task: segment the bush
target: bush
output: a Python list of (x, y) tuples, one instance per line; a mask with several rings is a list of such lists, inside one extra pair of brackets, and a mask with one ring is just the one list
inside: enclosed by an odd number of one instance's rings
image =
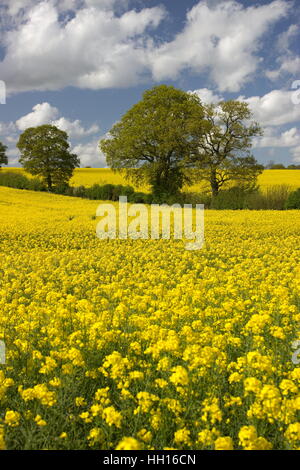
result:
[(212, 198), (211, 205), (211, 209), (224, 209), (231, 210), (229, 209), (235, 210), (244, 209), (246, 205), (246, 198), (248, 193), (245, 189), (237, 187), (232, 187), (232, 188), (220, 192), (216, 197)]
[(120, 196), (125, 196), (128, 198), (132, 197), (133, 193), (134, 195), (134, 190), (131, 186), (115, 185), (112, 190), (112, 200), (114, 201), (118, 201)]
[(38, 178), (29, 178), (24, 175), (18, 173), (12, 172), (4, 172), (0, 171), (0, 186), (4, 186), (19, 189), (23, 189), (37, 191), (45, 191), (46, 187), (44, 183)]
[(146, 194), (148, 193), (138, 192), (134, 192), (130, 197), (128, 200), (128, 202), (136, 203), (140, 203), (149, 204), (153, 201), (152, 199), (152, 195)]
[(59, 184), (58, 184), (53, 187), (51, 192), (62, 195), (67, 195), (70, 189), (70, 186), (66, 183), (61, 183)]
[(28, 179), (28, 188), (23, 188), (25, 189), (29, 189), (33, 191), (47, 191), (47, 187), (46, 187), (45, 183), (38, 178), (31, 178), (33, 179)]
[(281, 210), (285, 209), (287, 200), (290, 194), (291, 190), (288, 185), (275, 185), (267, 188), (264, 192), (258, 191), (249, 195), (246, 201), (246, 207), (250, 209), (259, 210)]
[(86, 188), (82, 185), (81, 185), (77, 187), (70, 187), (69, 194), (67, 195), (71, 196), (85, 198), (87, 197), (87, 192)]
[(101, 185), (97, 184), (95, 184), (89, 188), (86, 189), (86, 195), (88, 199), (99, 200), (112, 200), (113, 196), (114, 185), (110, 184)]
[(203, 204), (206, 209), (211, 207), (211, 203), (212, 199), (211, 195), (206, 193), (186, 192), (187, 193), (182, 193), (182, 200), (181, 204), (191, 204), (194, 206), (197, 204)]
[(298, 190), (291, 192), (286, 202), (285, 207), (287, 209), (300, 209), (300, 188), (296, 189)]

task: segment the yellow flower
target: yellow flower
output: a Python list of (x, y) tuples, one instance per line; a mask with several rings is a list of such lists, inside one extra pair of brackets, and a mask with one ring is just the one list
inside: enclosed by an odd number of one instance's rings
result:
[(121, 427), (122, 417), (121, 413), (116, 410), (115, 409), (113, 406), (112, 406), (105, 408), (103, 411), (103, 417), (109, 426), (115, 425), (118, 429), (119, 428)]
[(223, 437), (219, 437), (215, 440), (214, 444), (215, 446), (215, 450), (233, 450), (233, 442), (230, 436), (223, 436)]
[(42, 427), (47, 425), (46, 421), (42, 419), (43, 418), (39, 415), (36, 415), (35, 419), (34, 417), (34, 420), (38, 426)]
[(254, 426), (250, 425), (252, 426), (246, 426), (242, 427), (239, 433), (239, 439), (240, 443), (246, 451), (247, 450), (271, 450), (272, 448), (272, 444), (264, 438), (263, 437), (259, 437), (257, 436), (257, 432)]
[(5, 450), (6, 448), (4, 433), (4, 429), (3, 426), (0, 426), (0, 450)]
[(291, 423), (288, 427), (285, 433), (285, 437), (290, 441), (294, 442), (295, 441), (300, 441), (300, 422), (294, 422), (296, 423)]
[(187, 385), (189, 382), (188, 374), (185, 368), (181, 366), (177, 366), (172, 369), (173, 373), (170, 378), (170, 382), (174, 383), (176, 385)]
[(75, 400), (75, 405), (78, 407), (84, 406), (86, 405), (86, 401), (84, 397), (76, 397)]
[(118, 444), (116, 448), (116, 450), (141, 450), (142, 448), (142, 446), (140, 442), (134, 438), (130, 437), (124, 437)]
[(90, 423), (92, 421), (92, 417), (90, 416), (89, 412), (84, 412), (80, 414), (79, 417), (86, 423)]
[(190, 444), (191, 440), (190, 439), (190, 432), (188, 429), (184, 428), (179, 430), (174, 433), (174, 442), (178, 444)]
[(10, 410), (6, 412), (4, 420), (4, 423), (11, 427), (15, 427), (19, 426), (20, 420), (20, 413), (12, 410)]
[(104, 438), (104, 434), (102, 430), (99, 428), (94, 428), (92, 429), (91, 429), (87, 438), (90, 442), (90, 444), (91, 446), (95, 444), (95, 443), (102, 442)]
[(250, 392), (252, 392), (256, 394), (260, 391), (261, 387), (261, 381), (254, 377), (250, 377), (244, 380), (244, 387), (246, 394)]
[(143, 428), (137, 433), (137, 437), (143, 441), (148, 443), (151, 442), (152, 438), (152, 434), (149, 430), (148, 432), (147, 429)]

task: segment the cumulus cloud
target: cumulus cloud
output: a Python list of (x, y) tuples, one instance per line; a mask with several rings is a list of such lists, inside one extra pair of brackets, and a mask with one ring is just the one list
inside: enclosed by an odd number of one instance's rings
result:
[(189, 90), (189, 93), (193, 93), (197, 95), (203, 103), (208, 104), (214, 104), (219, 102), (223, 100), (224, 98), (220, 95), (216, 94), (215, 95), (213, 91), (208, 89), (209, 88), (201, 88), (203, 89)]
[(265, 128), (263, 137), (255, 139), (254, 144), (255, 147), (291, 147), (300, 146), (300, 130), (294, 127), (284, 131), (278, 134), (278, 130), (274, 128)]
[(262, 96), (255, 96), (247, 98), (241, 95), (238, 99), (247, 102), (254, 114), (254, 118), (263, 126), (278, 126), (298, 121), (300, 120), (300, 106), (293, 103), (292, 98), (294, 91), (284, 90), (272, 90), (272, 91)]
[(67, 118), (63, 117), (58, 118), (59, 112), (58, 108), (51, 106), (49, 103), (45, 102), (44, 103), (38, 104), (33, 107), (32, 112), (28, 113), (27, 115), (23, 116), (16, 121), (16, 125), (19, 130), (23, 131), (29, 127), (34, 127), (45, 124), (51, 124), (57, 127), (62, 130), (67, 132), (70, 137), (77, 138), (84, 137), (99, 132), (99, 125), (93, 124), (90, 128), (86, 129), (83, 127), (80, 120), (71, 121)]
[(8, 91), (47, 90), (55, 90), (71, 85), (86, 88), (97, 89), (107, 87), (124, 86), (136, 84), (140, 81), (140, 75), (144, 74), (146, 59), (145, 50), (148, 38), (147, 33), (148, 28), (156, 28), (165, 15), (165, 10), (161, 7), (145, 8), (140, 11), (129, 11), (120, 16), (115, 15), (112, 10), (93, 6), (91, 2), (86, 6), (77, 10), (69, 20), (61, 23), (58, 9), (53, 2), (44, 0), (33, 7), (28, 11), (25, 19), (17, 28), (7, 32), (5, 39), (6, 54), (4, 59), (0, 64), (0, 75), (7, 84)]
[(292, 24), (286, 31), (279, 35), (277, 42), (277, 51), (280, 53), (276, 60), (278, 67), (272, 70), (266, 70), (266, 76), (271, 80), (276, 80), (282, 76), (286, 75), (290, 75), (295, 76), (299, 74), (300, 68), (300, 56), (293, 52), (291, 48), (291, 44), (294, 39), (299, 41), (300, 37), (300, 28), (297, 24)]
[(300, 162), (300, 144), (297, 148), (296, 146), (293, 150), (292, 148), (291, 153), (294, 161), (296, 162)]
[[(152, 78), (156, 81), (175, 79), (188, 70), (196, 74), (208, 73), (220, 91), (239, 91), (257, 70), (261, 62), (260, 51), (262, 38), (272, 25), (288, 13), (289, 4), (283, 0), (275, 0), (267, 4), (246, 7), (234, 0), (209, 2), (201, 1), (188, 11), (184, 28), (169, 42), (161, 40), (157, 43), (150, 35), (150, 29), (156, 30), (166, 16), (165, 8), (161, 6), (124, 11), (128, 5), (128, 1), (98, 0), (44, 0), (38, 3), (25, 0), (26, 10), (20, 22), (5, 34), (3, 42), (6, 54), (0, 65), (0, 75), (6, 81), (9, 92), (33, 90), (54, 90), (69, 86), (95, 89), (130, 86)], [(11, 13), (20, 12), (21, 1), (7, 2)], [(74, 12), (63, 19), (59, 12), (70, 9)], [(124, 10), (117, 14), (115, 8)]]
[(58, 115), (59, 113), (58, 109), (52, 106), (49, 103), (45, 102), (44, 103), (38, 104), (33, 107), (31, 112), (24, 116), (23, 116), (16, 121), (16, 125), (19, 130), (23, 131), (30, 127), (34, 127), (52, 122)]
[(237, 91), (247, 82), (257, 69), (261, 60), (257, 53), (261, 45), (260, 40), (270, 26), (288, 13), (288, 4), (280, 0), (276, 0), (267, 5), (253, 6), (245, 8), (238, 2), (229, 0), (211, 6), (208, 1), (200, 2), (187, 13), (187, 21), (183, 31), (179, 33), (173, 41), (163, 44), (152, 53), (154, 79), (161, 80), (178, 77), (183, 70), (188, 69), (195, 73), (208, 72), (213, 81), (217, 84), (220, 91)]
[(104, 154), (100, 151), (99, 146), (99, 140), (95, 140), (92, 141), (85, 144), (80, 143), (73, 148), (72, 151), (79, 156), (81, 162), (81, 166), (103, 167), (107, 166), (106, 160)]

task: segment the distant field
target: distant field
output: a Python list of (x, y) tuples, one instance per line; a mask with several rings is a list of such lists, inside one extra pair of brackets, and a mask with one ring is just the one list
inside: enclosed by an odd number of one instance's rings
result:
[[(75, 186), (83, 185), (86, 186), (90, 186), (96, 183), (103, 184), (107, 183), (120, 184), (132, 184), (118, 173), (114, 173), (112, 170), (105, 168), (81, 168), (75, 170), (73, 178), (71, 180), (71, 184)], [(263, 188), (274, 185), (288, 185), (292, 188), (296, 188), (300, 187), (300, 170), (265, 170), (258, 180), (259, 185)], [(186, 189), (193, 191), (199, 191), (204, 189), (208, 186), (204, 184), (198, 184)], [(19, 168), (8, 168), (9, 171), (23, 172), (23, 170)], [(142, 187), (138, 188), (134, 188), (147, 191), (147, 187)]]

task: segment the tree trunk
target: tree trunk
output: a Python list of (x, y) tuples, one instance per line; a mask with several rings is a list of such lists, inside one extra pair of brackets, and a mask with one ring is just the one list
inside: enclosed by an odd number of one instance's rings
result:
[(215, 197), (218, 195), (219, 189), (219, 184), (217, 180), (216, 174), (216, 170), (212, 168), (210, 176), (210, 181), (212, 193), (212, 196)]
[(47, 175), (47, 182), (48, 190), (51, 191), (52, 189), (52, 180), (51, 175), (49, 172)]

